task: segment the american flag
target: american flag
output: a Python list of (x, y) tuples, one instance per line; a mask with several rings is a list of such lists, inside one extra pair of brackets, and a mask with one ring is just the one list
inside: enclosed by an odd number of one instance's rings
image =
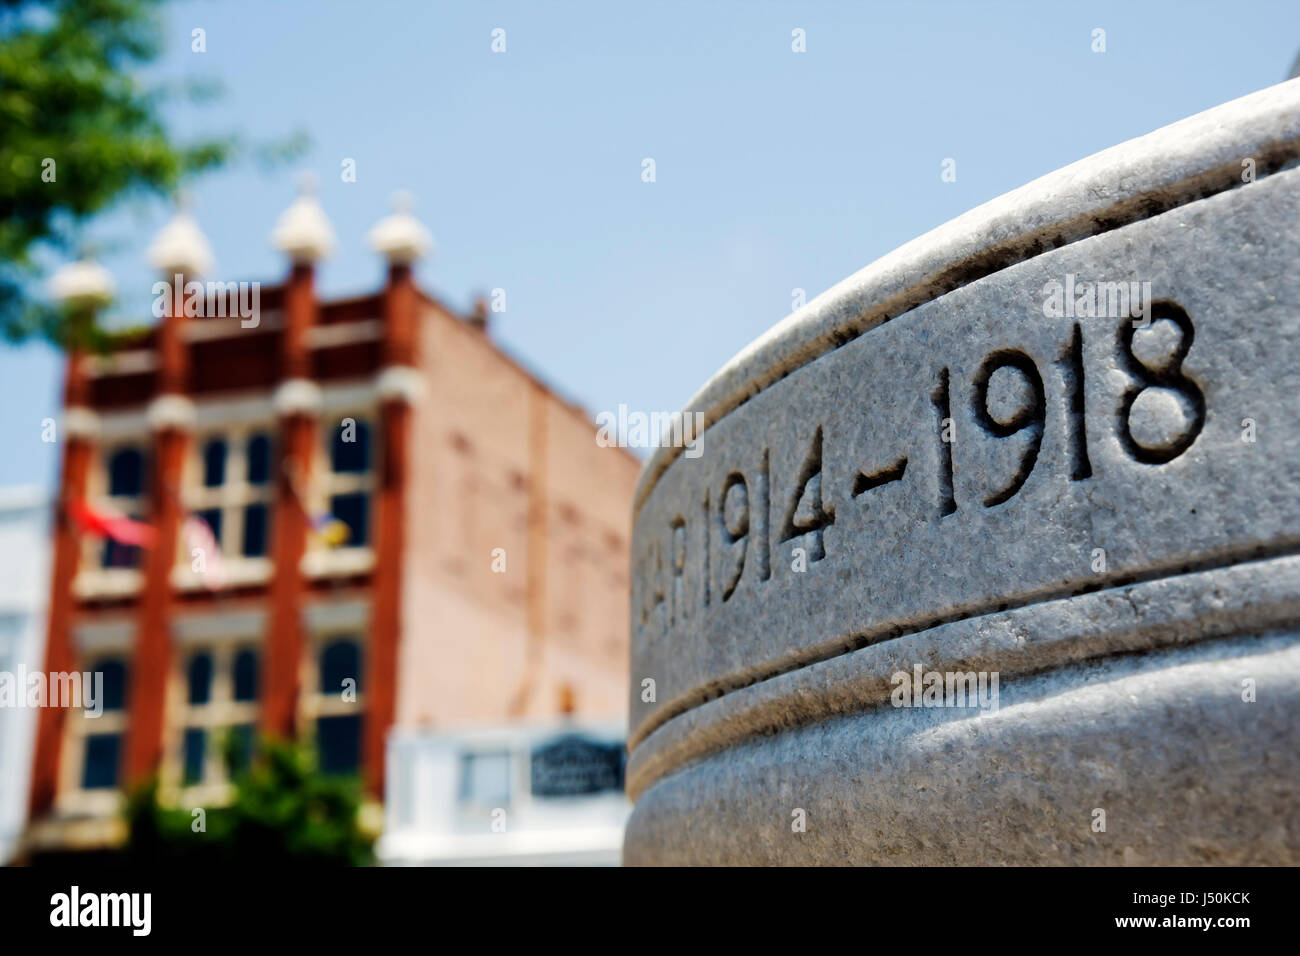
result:
[(192, 568), (196, 558), (201, 557), (203, 570), (197, 573), (201, 581), (209, 590), (219, 590), (225, 586), (226, 579), (221, 550), (209, 524), (201, 517), (191, 513), (186, 519), (183, 529)]
[(153, 527), (125, 516), (107, 507), (95, 506), (84, 500), (74, 500), (69, 503), (68, 512), (82, 530), (99, 537), (106, 537), (124, 545), (149, 548), (153, 546), (157, 533)]

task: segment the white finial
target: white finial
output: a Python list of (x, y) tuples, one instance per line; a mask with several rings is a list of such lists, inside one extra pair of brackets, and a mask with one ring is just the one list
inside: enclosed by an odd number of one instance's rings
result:
[(400, 191), (393, 194), (392, 200), (394, 212), (380, 220), (368, 234), (371, 246), (386, 257), (392, 263), (411, 263), (428, 254), (434, 245), (431, 233), (409, 212), (414, 204), (414, 197), (408, 192)]
[(164, 275), (180, 273), (186, 276), (208, 275), (213, 265), (211, 250), (191, 211), (192, 203), (188, 194), (182, 193), (177, 199), (177, 212), (158, 234), (146, 253), (150, 263)]
[(304, 172), (298, 177), (299, 195), (280, 217), (272, 233), (273, 244), (297, 263), (311, 263), (328, 256), (333, 250), (335, 243), (335, 235), (322, 207), (315, 197), (316, 178), (311, 172)]
[(88, 254), (83, 254), (78, 261), (66, 264), (59, 268), (50, 279), (48, 288), (52, 297), (61, 303), (75, 307), (84, 306), (93, 308), (108, 303), (114, 295), (115, 285), (111, 274)]

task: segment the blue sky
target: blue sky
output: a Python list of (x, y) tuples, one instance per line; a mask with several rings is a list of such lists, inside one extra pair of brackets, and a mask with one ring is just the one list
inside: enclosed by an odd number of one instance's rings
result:
[[(495, 337), (563, 393), (595, 412), (622, 404), (645, 411), (678, 409), (735, 352), (790, 311), (793, 288), (813, 296), (902, 243), (973, 207), (1076, 159), (1283, 79), (1300, 46), (1300, 3), (1259, 1), (1237, 8), (1202, 2), (1033, 3), (527, 2), (225, 2), (172, 3), (159, 77), (218, 78), (226, 92), (214, 105), (176, 107), (170, 116), (178, 136), (233, 131), (254, 142), (304, 130), (313, 146), (297, 164), (268, 172), (249, 159), (198, 181), (192, 191), (222, 279), (280, 280), (286, 267), (268, 239), (276, 218), (294, 196), (296, 169), (313, 169), (340, 246), (319, 272), (320, 290), (329, 297), (375, 290), (384, 270), (364, 239), (397, 188), (411, 189), (439, 248), (418, 270), (422, 285), (457, 308), (494, 287), (506, 290), (507, 312), (493, 317)], [(40, 420), (57, 413), (62, 364), (49, 348), (0, 348), (0, 436), (11, 453), (0, 457), (0, 485), (54, 482), (58, 447), (40, 443)], [(148, 320), (152, 277), (143, 251), (169, 212), (162, 203), (139, 200), (122, 206), (87, 229), (118, 282), (121, 310)], [(942, 183), (939, 166), (947, 156), (957, 160), (957, 182)], [(206, 53), (189, 49), (194, 27), (206, 30)], [(1092, 53), (1092, 30), (1106, 29), (1106, 53)], [(340, 180), (344, 158), (356, 159), (357, 182)], [(655, 159), (656, 182), (641, 182), (642, 159)], [(506, 53), (490, 50), (494, 28), (506, 30)], [(806, 53), (790, 50), (795, 27), (806, 31)]]

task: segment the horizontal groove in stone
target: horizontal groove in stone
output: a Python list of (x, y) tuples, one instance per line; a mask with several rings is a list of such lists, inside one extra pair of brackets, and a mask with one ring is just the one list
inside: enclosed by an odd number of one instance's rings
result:
[[(658, 779), (689, 763), (753, 737), (775, 733), (844, 713), (870, 709), (889, 701), (889, 675), (921, 662), (927, 670), (996, 671), (1009, 676), (1033, 673), (1073, 662), (1271, 630), (1300, 623), (1300, 554), (1294, 541), (1278, 554), (1258, 560), (1222, 563), (1179, 574), (1163, 573), (1107, 589), (1034, 601), (1000, 611), (966, 615), (868, 643), (857, 649), (806, 663), (675, 712), (631, 744), (626, 790), (633, 801)], [(1062, 622), (1082, 620), (1090, 625), (1061, 629)]]

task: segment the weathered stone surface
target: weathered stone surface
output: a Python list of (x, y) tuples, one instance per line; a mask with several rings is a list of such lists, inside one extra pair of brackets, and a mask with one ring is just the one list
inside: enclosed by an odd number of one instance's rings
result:
[[(1260, 92), (1058, 171), (913, 242), (822, 296), (744, 351), (687, 407), (708, 422), (696, 460), (662, 449), (643, 472), (634, 527), (629, 792), (639, 801), (627, 837), (628, 862), (1050, 862), (1247, 862), (1300, 860), (1295, 708), (1300, 697), (1300, 447), (1300, 167), (1300, 80)], [(891, 707), (891, 674), (922, 669), (1001, 673), (999, 712)], [(1090, 831), (1093, 808), (1125, 820), (1123, 833)], [(1119, 298), (1121, 288), (1152, 307), (1135, 321)], [(791, 833), (790, 813), (808, 811), (808, 832)], [(1242, 701), (1244, 679), (1256, 681), (1256, 701)]]
[[(695, 762), (651, 787), (639, 799), (625, 837), (625, 864), (1108, 864), (1293, 864), (1300, 855), (1300, 816), (1296, 799), (1295, 716), (1300, 700), (1300, 633), (1265, 638), (1244, 635), (1187, 650), (1106, 658), (1003, 683), (998, 713), (982, 718), (951, 709), (895, 709), (887, 705), (799, 727), (772, 737), (753, 738)], [(1258, 703), (1244, 703), (1239, 695), (1243, 674), (1258, 678)], [(805, 810), (806, 832), (792, 832), (792, 813)], [(1104, 833), (1091, 829), (1098, 809), (1106, 811)]]

